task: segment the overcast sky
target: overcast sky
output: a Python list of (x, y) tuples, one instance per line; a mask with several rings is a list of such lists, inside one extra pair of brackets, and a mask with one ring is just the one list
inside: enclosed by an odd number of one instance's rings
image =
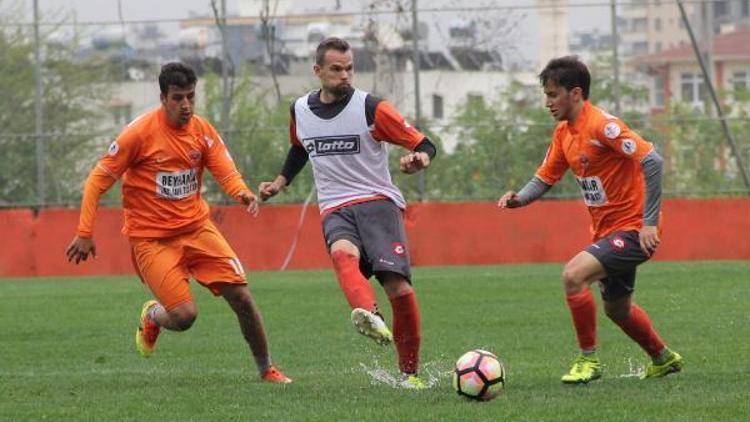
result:
[[(53, 0), (39, 0), (40, 7), (43, 11), (54, 12), (74, 9), (79, 21), (111, 21), (118, 20), (118, 3), (121, 3), (122, 12), (124, 20), (163, 19), (176, 19), (188, 17), (190, 13), (211, 14), (210, 0), (120, 0)], [(609, 24), (609, 7), (601, 5), (609, 3), (603, 0), (568, 0), (572, 6), (569, 18), (571, 26), (587, 29), (598, 27), (606, 28)], [(511, 1), (507, 0), (484, 1), (480, 0), (469, 0), (457, 1), (444, 1), (454, 5), (477, 6), (484, 4), (493, 4), (505, 6), (514, 5), (534, 5), (534, 0)], [(337, 1), (333, 0), (306, 0), (306, 4), (315, 5), (332, 10)], [(229, 13), (236, 12), (238, 8), (238, 0), (227, 0), (227, 6)], [(433, 8), (441, 1), (432, 0), (428, 1), (422, 0), (419, 4), (420, 8), (427, 7)], [(340, 0), (344, 4), (359, 3), (355, 0)], [(0, 4), (9, 2), (0, 0)], [(32, 2), (28, 0), (30, 10)]]
[[(69, 17), (74, 13), (77, 22), (115, 22), (119, 20), (118, 3), (121, 7), (122, 19), (126, 21), (159, 20), (169, 20), (173, 22), (160, 25), (168, 37), (176, 37), (179, 29), (176, 20), (187, 18), (193, 15), (212, 15), (211, 0), (120, 0), (38, 0), (44, 21), (73, 20)], [(518, 32), (513, 40), (508, 40), (511, 44), (518, 47), (527, 58), (533, 57), (538, 44), (537, 34), (540, 29), (536, 20), (536, 11), (532, 8), (536, 0), (418, 0), (420, 9), (438, 9), (442, 7), (478, 7), (484, 5), (505, 6), (521, 6), (516, 11), (498, 11), (483, 13), (475, 11), (469, 12), (431, 13), (440, 22), (431, 26), (437, 31), (446, 32), (448, 22), (457, 19), (468, 19), (480, 15), (485, 18), (493, 14), (519, 21)], [(598, 29), (603, 32), (609, 31), (610, 17), (608, 2), (603, 0), (567, 0), (570, 5), (568, 16), (569, 31)], [(391, 8), (396, 0), (339, 0), (345, 10), (362, 10), (362, 4), (379, 3)], [(302, 3), (307, 8), (314, 8), (318, 10), (333, 10), (338, 2), (334, 0), (306, 0)], [(32, 0), (0, 0), (0, 11), (10, 3), (14, 3), (27, 13), (26, 20), (31, 21)], [(226, 0), (229, 15), (236, 14), (238, 10), (238, 0)], [(425, 13), (421, 18), (429, 18), (429, 13)], [(404, 4), (409, 4), (407, 0), (400, 0)], [(435, 38), (436, 33), (431, 33), (431, 38)], [(444, 39), (446, 34), (439, 34)]]

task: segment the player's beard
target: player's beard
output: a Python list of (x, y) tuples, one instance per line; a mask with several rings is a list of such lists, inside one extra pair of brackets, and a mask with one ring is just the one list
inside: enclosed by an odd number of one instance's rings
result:
[(348, 95), (353, 89), (351, 85), (347, 83), (343, 83), (334, 87), (328, 88), (328, 92), (337, 99), (340, 99)]

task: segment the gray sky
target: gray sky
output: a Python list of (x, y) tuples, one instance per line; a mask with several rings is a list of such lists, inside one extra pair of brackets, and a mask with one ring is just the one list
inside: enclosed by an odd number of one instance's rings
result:
[[(93, 22), (102, 21), (115, 22), (119, 20), (118, 7), (119, 3), (124, 21), (141, 20), (174, 20), (187, 18), (193, 15), (212, 15), (211, 0), (120, 0), (38, 0), (45, 21), (71, 20), (73, 12), (78, 22)], [(472, 19), (472, 16), (508, 16), (519, 22), (517, 35), (506, 41), (528, 58), (534, 58), (538, 43), (537, 35), (539, 30), (534, 8), (535, 0), (418, 0), (420, 9), (427, 8), (434, 9), (444, 7), (477, 7), (488, 5), (504, 7), (509, 6), (521, 6), (515, 11), (462, 12), (438, 12), (426, 13), (421, 17), (426, 18), (430, 15), (437, 20), (438, 32), (447, 32), (447, 25), (452, 19)], [(598, 28), (602, 32), (609, 31), (610, 17), (608, 2), (601, 0), (567, 0), (570, 5), (568, 16), (569, 32)], [(344, 10), (360, 10), (362, 4), (377, 2), (391, 8), (396, 1), (374, 0), (340, 0)], [(304, 4), (306, 9), (333, 10), (337, 2), (333, 0), (306, 0)], [(31, 18), (32, 2), (28, 0), (0, 0), (0, 13), (4, 4), (13, 3), (22, 4), (22, 8), (27, 14), (27, 21)], [(178, 24), (174, 22), (160, 26), (169, 38), (177, 36)], [(228, 14), (234, 14), (238, 9), (238, 0), (227, 0)], [(408, 0), (401, 0), (403, 4), (409, 4)], [(439, 34), (444, 38), (446, 34)]]
[[(123, 19), (128, 20), (159, 19), (177, 19), (189, 17), (190, 13), (211, 14), (210, 0), (120, 0), (52, 0), (39, 0), (40, 9), (44, 12), (57, 13), (62, 11), (75, 10), (78, 21), (115, 21), (119, 19), (118, 12), (118, 3), (121, 3)], [(568, 0), (574, 7), (570, 8), (569, 20), (571, 28), (591, 29), (596, 27), (601, 28), (609, 28), (609, 6), (601, 6), (607, 1), (601, 0)], [(506, 0), (485, 1), (479, 0), (447, 1), (443, 3), (473, 7), (485, 4), (493, 4), (503, 6), (517, 5), (528, 6), (535, 4), (533, 0), (510, 1)], [(306, 5), (318, 4), (323, 7), (332, 9), (336, 2), (332, 0), (307, 0)], [(227, 6), (229, 13), (236, 12), (238, 0), (227, 0)], [(433, 8), (442, 1), (429, 1), (422, 0), (419, 6)], [(342, 0), (343, 4), (351, 4), (353, 0)], [(27, 1), (29, 12), (31, 14), (31, 1)], [(0, 0), (0, 4), (8, 2)], [(589, 5), (589, 7), (579, 7), (584, 5)]]
[[(51, 13), (71, 10), (75, 10), (78, 21), (115, 21), (119, 19), (118, 8), (118, 3), (121, 3), (123, 19), (128, 20), (179, 19), (188, 17), (190, 12), (198, 12), (204, 14), (211, 14), (210, 0), (123, 0), (119, 2), (115, 0), (39, 0), (39, 6), (42, 11)], [(227, 5), (229, 12), (236, 10), (236, 1), (228, 0)], [(29, 13), (31, 13), (31, 5), (29, 5)]]

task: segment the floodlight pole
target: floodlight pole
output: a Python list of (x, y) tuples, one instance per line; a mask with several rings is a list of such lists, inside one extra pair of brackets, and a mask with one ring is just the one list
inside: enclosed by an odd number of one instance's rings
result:
[[(412, 41), (414, 70), (415, 116), (415, 127), (421, 130), (421, 103), (420, 80), (420, 66), (418, 22), (417, 9), (417, 0), (412, 0), (411, 6), (412, 22)], [(424, 171), (420, 171), (417, 175), (417, 183), (418, 199), (421, 203), (424, 199), (425, 180)]]
[(43, 130), (42, 82), (41, 79), (41, 51), (39, 31), (39, 19), (38, 0), (34, 0), (33, 4), (34, 26), (34, 64), (35, 96), (35, 114), (36, 136), (36, 163), (37, 205), (40, 209), (44, 204), (46, 199), (46, 148)]
[(682, 0), (677, 0), (677, 4), (680, 10), (681, 16), (689, 35), (694, 52), (699, 64), (721, 124), (726, 139), (735, 157), (736, 163), (741, 175), (748, 193), (750, 193), (750, 180), (741, 153), (737, 147), (730, 128), (718, 99), (710, 74), (704, 62), (703, 57), (698, 47), (696, 39), (686, 13)]

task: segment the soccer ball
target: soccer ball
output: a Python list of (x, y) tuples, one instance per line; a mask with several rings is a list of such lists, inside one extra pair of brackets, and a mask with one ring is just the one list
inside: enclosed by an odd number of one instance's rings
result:
[(486, 351), (477, 349), (468, 352), (459, 358), (455, 365), (453, 376), (453, 386), (458, 394), (475, 400), (484, 401), (491, 400), (498, 396), (503, 389), (505, 384), (505, 369), (494, 354)]

